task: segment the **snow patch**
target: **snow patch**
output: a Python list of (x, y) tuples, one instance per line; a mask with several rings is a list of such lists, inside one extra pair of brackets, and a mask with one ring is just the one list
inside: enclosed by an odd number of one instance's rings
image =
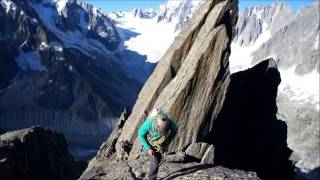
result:
[(320, 80), (319, 73), (315, 70), (312, 72), (305, 75), (301, 76), (295, 73), (295, 67), (291, 67), (290, 69), (282, 70), (284, 69), (279, 69), (279, 70), (281, 74), (281, 82), (279, 86), (279, 91), (280, 91), (287, 94), (291, 94), (291, 99), (299, 101), (301, 104), (305, 103), (309, 103), (314, 104), (315, 108), (319, 111), (319, 90)]
[(92, 12), (96, 17), (100, 17), (102, 13), (102, 11), (101, 10), (96, 8), (97, 7), (93, 7)]
[(6, 9), (6, 13), (7, 13), (11, 10), (9, 9), (16, 9), (16, 7), (14, 3), (10, 0), (1, 0), (1, 5), (4, 6), (2, 7)]
[(34, 18), (31, 19), (32, 21), (31, 20), (32, 24), (37, 24), (38, 22), (38, 20)]
[(142, 17), (136, 16), (131, 12), (112, 12), (108, 14), (108, 17), (114, 20), (117, 24), (119, 35), (123, 39), (124, 43), (122, 48), (125, 49), (137, 52), (142, 55), (146, 55), (147, 59), (146, 61), (151, 63), (155, 63), (159, 61), (171, 44), (180, 31), (179, 25), (184, 22), (191, 18), (192, 15), (200, 5), (204, 2), (203, 0), (181, 1), (170, 0), (165, 4), (161, 5), (158, 10), (154, 10), (150, 8), (142, 11), (145, 16)]
[(319, 39), (320, 33), (319, 31), (316, 37), (315, 48), (317, 51), (319, 48), (319, 42), (320, 44)]
[(101, 38), (105, 38), (109, 35), (108, 34), (107, 32), (99, 32), (99, 36), (103, 37)]
[(249, 45), (250, 46), (240, 46), (240, 45), (239, 41), (233, 42), (232, 41), (231, 48), (231, 52), (232, 52), (229, 59), (230, 63), (230, 72), (233, 73), (240, 71), (245, 70), (252, 67), (252, 58), (253, 58), (251, 54), (256, 50), (264, 43), (268, 41), (271, 37), (271, 32), (272, 31), (268, 30), (268, 26), (265, 22), (263, 25), (263, 32), (254, 43)]
[[(117, 19), (118, 23), (117, 26), (123, 29), (127, 29), (139, 34), (134, 37), (132, 37), (128, 40), (124, 42), (124, 47), (129, 50), (138, 52), (140, 54), (147, 56), (147, 62), (153, 63), (158, 62), (169, 46), (174, 39), (178, 32), (175, 32), (175, 23), (166, 23), (162, 22), (158, 23), (155, 19), (147, 19), (134, 17), (131, 13), (124, 13), (122, 18)], [(120, 34), (124, 34), (124, 32), (120, 32)]]
[(21, 50), (20, 49), (20, 54), (17, 58), (16, 56), (16, 62), (18, 63), (19, 67), (23, 69), (23, 70), (27, 70), (42, 71), (46, 69), (41, 63), (41, 57), (38, 51), (34, 51), (25, 53)]
[(58, 15), (56, 10), (50, 7), (44, 6), (44, 4), (43, 3), (35, 4), (31, 2), (28, 2), (32, 8), (36, 11), (43, 22), (56, 36), (60, 38), (63, 42), (64, 47), (69, 48), (75, 48), (79, 50), (85, 54), (89, 56), (92, 56), (92, 51), (99, 52), (101, 52), (101, 54), (111, 54), (111, 52), (105, 48), (105, 46), (99, 41), (92, 39), (87, 38), (86, 36), (78, 31), (72, 32), (69, 31), (67, 32), (62, 31), (57, 28), (55, 24), (55, 19)]
[(26, 44), (28, 40), (27, 39), (19, 46), (22, 47)]
[(60, 15), (61, 13), (61, 11), (65, 8), (66, 4), (68, 1), (69, 0), (55, 0), (57, 11)]
[[(279, 91), (291, 95), (292, 100), (297, 100), (301, 103), (310, 103), (314, 104), (315, 108), (319, 110), (319, 73), (314, 71), (303, 76), (301, 76), (295, 73), (295, 67), (291, 67), (290, 69), (285, 69), (279, 68), (281, 75), (282, 82), (279, 86)], [(254, 43), (248, 46), (240, 46), (239, 40), (232, 42), (231, 47), (231, 54), (229, 59), (230, 65), (230, 70), (231, 74), (236, 72), (245, 70), (254, 66), (252, 63), (252, 53), (260, 47), (260, 46), (271, 38), (271, 32), (268, 28), (267, 24), (263, 24), (263, 32)], [(271, 57), (278, 61), (277, 54), (271, 54), (264, 59), (272, 58)], [(315, 46), (318, 48), (318, 45)], [(319, 40), (316, 41), (319, 42)]]
[(41, 51), (47, 48), (48, 48), (48, 44), (46, 42), (42, 41), (39, 47), (39, 48)]
[(179, 1), (171, 0), (172, 1), (168, 1), (165, 7), (170, 8), (170, 9), (173, 8), (180, 6), (180, 4), (183, 2)]
[(108, 13), (108, 17), (112, 19), (116, 19), (120, 17), (118, 13), (116, 12), (111, 12), (113, 13)]
[(63, 57), (58, 57), (58, 60), (61, 61), (65, 61), (65, 58)]
[(69, 71), (73, 71), (73, 66), (69, 65), (68, 67)]
[(55, 51), (62, 52), (63, 51), (63, 47), (62, 46), (54, 45), (53, 47)]

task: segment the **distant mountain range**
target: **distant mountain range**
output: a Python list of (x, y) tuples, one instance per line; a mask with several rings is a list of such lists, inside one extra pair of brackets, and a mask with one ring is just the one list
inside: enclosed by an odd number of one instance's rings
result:
[(239, 12), (238, 24), (236, 30), (237, 35), (232, 44), (232, 53), (230, 59), (231, 72), (235, 72), (247, 69), (267, 57), (273, 57), (278, 60), (278, 67), (281, 74), (282, 81), (279, 87), (277, 100), (278, 108), (278, 118), (286, 121), (288, 128), (288, 146), (295, 151), (301, 159), (296, 165), (306, 170), (310, 170), (320, 165), (318, 159), (320, 159), (319, 128), (319, 60), (320, 56), (319, 43), (319, 1), (315, 1), (313, 5), (299, 10), (298, 12), (294, 12), (286, 4), (279, 2), (273, 4), (269, 6), (259, 6), (245, 9)]
[[(144, 57), (134, 52), (120, 50), (122, 41), (113, 21), (96, 8), (80, 1), (50, 0), (30, 0), (26, 1), (14, 0), (0, 0), (0, 7), (0, 112), (0, 129), (9, 130), (27, 127), (33, 124), (37, 124), (64, 133), (68, 141), (85, 145), (90, 144), (97, 148), (112, 128), (115, 119), (125, 107), (131, 108), (143, 84), (140, 80), (131, 78), (124, 72), (126, 65), (122, 62), (123, 54), (130, 54), (137, 58), (144, 59)], [(149, 72), (142, 72), (145, 78), (150, 73), (154, 65), (144, 65), (149, 68)]]

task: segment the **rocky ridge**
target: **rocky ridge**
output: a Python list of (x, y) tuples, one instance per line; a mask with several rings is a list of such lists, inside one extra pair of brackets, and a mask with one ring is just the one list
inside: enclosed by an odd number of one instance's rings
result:
[[(228, 20), (227, 18), (236, 17), (236, 11), (228, 17), (229, 8), (237, 9), (234, 1), (225, 5), (221, 4), (214, 6), (215, 2), (209, 1), (202, 6), (202, 10), (197, 11), (187, 28), (183, 29), (163, 57), (141, 91), (132, 112), (123, 128), (124, 133), (120, 135), (119, 140), (134, 142), (136, 136), (137, 128), (148, 115), (147, 113), (154, 107), (159, 106), (163, 106), (177, 122), (179, 126), (179, 121), (188, 123), (182, 118), (183, 114), (192, 114), (188, 110), (180, 113), (179, 118), (177, 113), (188, 104), (192, 106), (192, 97), (190, 102), (183, 102), (189, 89), (203, 85), (203, 89), (209, 88), (202, 84), (200, 80), (191, 81), (192, 77), (196, 78), (201, 68), (208, 67), (204, 64), (213, 64), (212, 71), (210, 69), (203, 69), (203, 72), (208, 70), (208, 81), (214, 81), (217, 77), (217, 83), (223, 87), (223, 83), (228, 83), (227, 75), (228, 71), (224, 71), (227, 65), (228, 47), (228, 43), (232, 36), (231, 30), (232, 26), (236, 20), (232, 19)], [(170, 148), (173, 150), (183, 149), (187, 144), (195, 141), (198, 135), (194, 134), (194, 138), (182, 139), (188, 137), (183, 135), (181, 141)], [(178, 104), (170, 104), (166, 105), (161, 103), (167, 102), (165, 99), (170, 97), (169, 94), (174, 95), (174, 91), (168, 91), (176, 86), (182, 88), (171, 98), (169, 102)], [(213, 96), (217, 96), (217, 98), (223, 98), (225, 92), (223, 90), (218, 92), (211, 92)], [(206, 117), (201, 117), (204, 119), (199, 118), (199, 129)], [(196, 52), (202, 44), (204, 52)], [(207, 102), (202, 104), (206, 109), (211, 103)], [(163, 92), (169, 92), (164, 99), (158, 97), (166, 94)], [(216, 61), (209, 57), (217, 57)], [(219, 58), (223, 59), (220, 65)], [(187, 83), (180, 86), (181, 82)], [(217, 111), (219, 111), (219, 107), (215, 107)], [(220, 75), (217, 74), (221, 68)], [(138, 141), (135, 141), (134, 148)], [(207, 21), (204, 19), (211, 17)], [(179, 98), (182, 102), (178, 103)], [(207, 51), (212, 47), (211, 51)], [(219, 53), (214, 55), (212, 53)], [(188, 74), (189, 77), (184, 76)], [(230, 30), (228, 33), (227, 28)], [(212, 99), (209, 101), (215, 101)]]
[(268, 28), (272, 35), (287, 24), (283, 22), (289, 22), (293, 20), (296, 16), (289, 6), (282, 2), (277, 2), (273, 4), (268, 6), (262, 6), (248, 7), (243, 10), (239, 12), (239, 16), (238, 21), (236, 28), (236, 33), (234, 41), (238, 41), (239, 45), (243, 46), (247, 46), (255, 42), (262, 33)]
[(127, 76), (123, 70), (118, 52), (121, 41), (119, 34), (112, 21), (98, 9), (81, 1), (51, 0), (32, 0), (28, 1), (10, 0), (0, 0), (0, 45), (1, 49), (0, 68), (0, 128), (4, 130), (13, 130), (27, 127), (36, 124), (64, 133), (69, 142), (97, 148), (113, 128), (115, 117), (119, 116), (124, 107), (132, 107), (142, 84)]
[[(168, 152), (165, 156), (165, 160), (160, 168), (159, 178), (166, 179), (186, 179), (190, 178), (207, 179), (225, 178), (234, 179), (258, 179), (258, 176), (264, 179), (293, 179), (294, 162), (290, 160), (292, 151), (288, 148), (286, 142), (287, 128), (285, 123), (276, 118), (277, 108), (276, 103), (277, 89), (281, 79), (274, 59), (267, 59), (253, 68), (230, 77), (228, 63), (231, 43), (237, 18), (237, 1), (205, 1), (191, 20), (176, 38), (161, 60), (141, 91), (131, 114), (129, 115), (123, 114), (113, 132), (106, 142), (102, 145), (96, 157), (90, 161), (88, 167), (79, 179), (141, 179), (145, 178), (147, 167), (147, 158), (139, 141), (136, 139), (138, 128), (154, 107), (163, 107), (177, 124), (179, 128), (177, 136), (168, 148)], [(219, 171), (220, 167), (224, 173), (219, 177)], [(248, 96), (248, 92), (254, 97)], [(253, 171), (258, 173), (249, 173)], [(254, 113), (249, 110), (253, 109)]]
[(295, 165), (306, 172), (312, 171), (320, 166), (318, 159), (320, 158), (319, 131), (320, 126), (319, 122), (319, 61), (320, 57), (319, 40), (319, 18), (319, 1), (315, 1), (295, 12), (285, 3), (279, 2), (266, 6), (259, 6), (247, 8), (239, 12), (239, 18), (236, 29), (236, 35), (232, 45), (232, 52), (230, 60), (230, 70), (232, 73), (252, 67), (263, 59), (271, 56), (277, 60), (277, 65), (282, 76), (282, 81), (279, 87), (279, 93), (277, 97), (277, 102), (279, 110), (277, 114), (278, 118), (284, 120), (288, 126), (288, 145), (300, 158), (299, 162)]
[[(169, 148), (169, 154), (165, 157), (166, 161), (162, 164), (159, 174), (159, 179), (193, 179), (240, 178), (259, 179), (255, 173), (212, 166), (214, 162), (214, 147), (204, 143), (196, 144), (204, 139), (210, 132), (210, 127), (221, 110), (223, 101), (229, 81), (228, 62), (228, 56), (230, 52), (230, 44), (232, 37), (232, 30), (236, 23), (237, 11), (237, 1), (206, 1), (201, 7), (189, 24), (182, 30), (164, 56), (143, 88), (135, 105), (129, 117), (124, 113), (119, 120), (117, 125), (109, 138), (101, 147), (96, 157), (92, 160), (80, 179), (141, 179), (145, 177), (148, 160), (142, 151), (142, 146), (136, 138), (137, 129), (153, 107), (160, 106), (165, 108), (178, 125), (179, 132), (173, 143)], [(208, 99), (201, 100), (203, 96)], [(205, 91), (209, 94), (204, 96)]]
[(75, 160), (73, 156), (69, 153), (67, 144), (63, 136), (63, 135), (38, 127), (32, 127), (30, 128), (13, 131), (0, 135), (0, 178), (13, 180), (24, 179), (43, 179), (50, 180), (59, 179), (64, 180), (77, 179), (86, 166), (86, 163)]

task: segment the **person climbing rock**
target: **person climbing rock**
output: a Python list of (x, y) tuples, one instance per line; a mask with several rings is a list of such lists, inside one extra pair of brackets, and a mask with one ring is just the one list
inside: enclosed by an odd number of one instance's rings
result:
[(158, 108), (151, 113), (151, 117), (146, 119), (139, 129), (138, 136), (139, 139), (150, 157), (150, 163), (148, 175), (148, 180), (155, 180), (157, 176), (158, 171), (162, 161), (162, 157), (165, 150), (170, 143), (174, 138), (177, 133), (177, 127), (175, 123), (170, 119), (164, 111)]

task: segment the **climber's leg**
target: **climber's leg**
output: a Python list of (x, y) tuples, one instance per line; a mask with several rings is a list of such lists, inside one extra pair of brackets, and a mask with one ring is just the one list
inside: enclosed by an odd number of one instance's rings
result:
[(155, 153), (153, 157), (152, 155), (150, 158), (150, 162), (148, 176), (148, 180), (156, 180), (157, 175), (159, 168), (162, 157), (160, 153)]

